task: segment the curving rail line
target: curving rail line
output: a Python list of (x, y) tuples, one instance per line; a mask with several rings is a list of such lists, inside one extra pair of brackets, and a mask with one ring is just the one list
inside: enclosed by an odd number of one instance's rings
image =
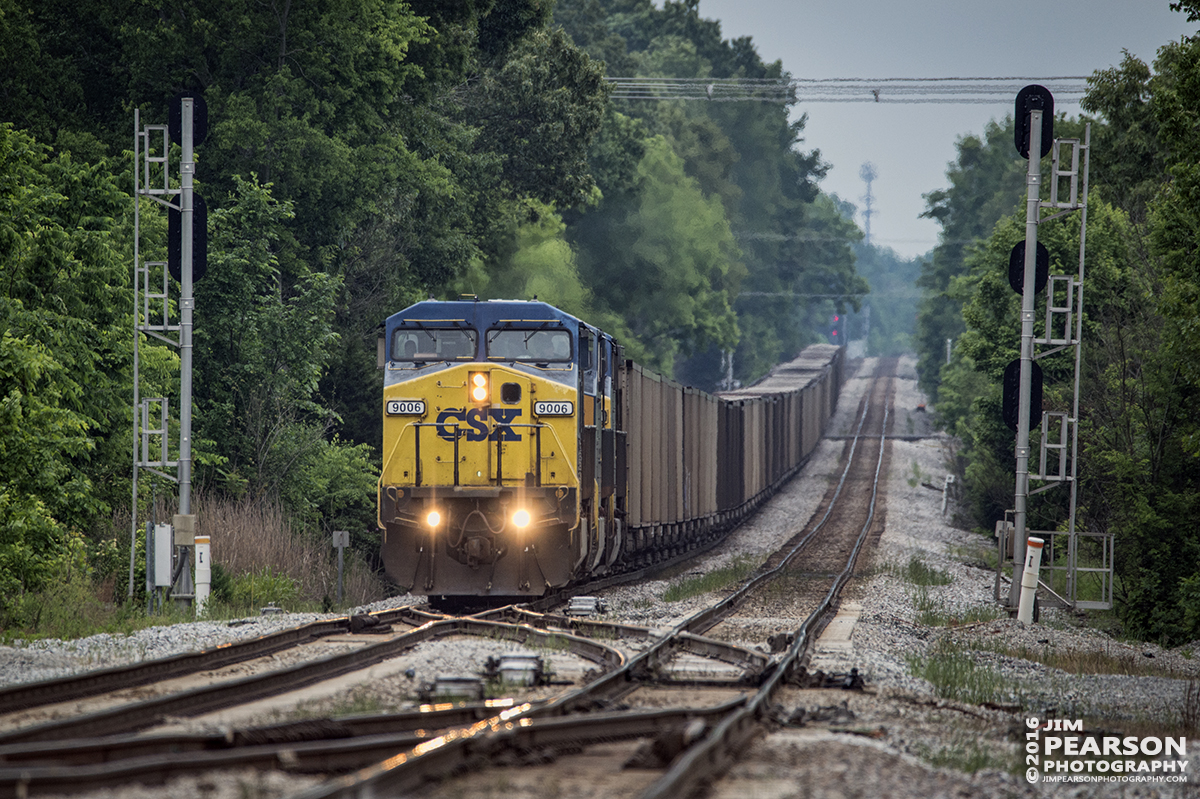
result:
[[(607, 673), (581, 689), (540, 707), (520, 706), (467, 728), (454, 730), (372, 766), (296, 794), (292, 799), (363, 799), (409, 791), (448, 773), (479, 765), (511, 747), (532, 747), (547, 727), (542, 719), (559, 717), (552, 740), (561, 745), (611, 739), (614, 732), (593, 724), (594, 714), (571, 719), (560, 718), (629, 692), (637, 686), (638, 675), (655, 674), (681, 647), (686, 634), (706, 631), (734, 610), (757, 588), (782, 572), (798, 554), (807, 548), (829, 519), (855, 462), (854, 453), (872, 405), (867, 399), (838, 486), (822, 520), (790, 549), (778, 566), (751, 579), (726, 599), (685, 619), (621, 669)], [(874, 466), (868, 515), (845, 566), (818, 607), (801, 624), (786, 655), (772, 666), (763, 684), (753, 696), (728, 703), (715, 722), (707, 724), (708, 734), (679, 758), (673, 766), (643, 794), (643, 799), (685, 796), (723, 770), (760, 727), (772, 699), (781, 686), (800, 672), (812, 635), (828, 620), (839, 592), (849, 578), (871, 528), (885, 450), (888, 410), (885, 403), (881, 433), (875, 439), (880, 450)], [(701, 711), (689, 710), (686, 718), (700, 718)], [(630, 735), (651, 734), (644, 730)]]

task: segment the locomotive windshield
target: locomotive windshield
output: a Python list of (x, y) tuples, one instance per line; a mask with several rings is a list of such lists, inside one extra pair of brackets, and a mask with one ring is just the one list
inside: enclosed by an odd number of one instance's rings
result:
[(488, 358), (498, 360), (544, 362), (562, 362), (571, 360), (571, 334), (564, 330), (549, 330), (543, 329), (527, 330), (507, 328), (488, 331), (486, 338)]
[(475, 359), (477, 335), (475, 330), (462, 328), (438, 329), (423, 327), (419, 329), (402, 329), (395, 331), (392, 344), (392, 360), (407, 362)]

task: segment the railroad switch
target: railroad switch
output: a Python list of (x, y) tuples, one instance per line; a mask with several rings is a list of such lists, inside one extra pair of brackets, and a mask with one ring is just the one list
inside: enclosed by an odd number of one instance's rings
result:
[(367, 614), (357, 614), (350, 617), (350, 632), (354, 634), (368, 634), (387, 635), (392, 633), (392, 629), (390, 625), (386, 625), (381, 623), (378, 617)]
[(672, 763), (680, 754), (703, 736), (707, 728), (705, 722), (700, 719), (693, 719), (668, 728), (652, 740), (643, 742), (634, 754), (623, 766), (624, 769), (661, 769)]
[(592, 596), (577, 596), (572, 598), (565, 612), (566, 616), (579, 616), (590, 617), (599, 614), (606, 613), (608, 609), (608, 605), (605, 599)]
[(549, 684), (551, 675), (545, 671), (542, 658), (536, 654), (525, 652), (503, 653), (499, 658), (489, 657), (485, 665), (484, 678), (490, 680), (499, 680), (505, 685), (526, 687)]
[(434, 683), (424, 683), (418, 693), (419, 698), (424, 702), (461, 700), (470, 701), (479, 701), (483, 699), (484, 691), (483, 681), (477, 677), (466, 675), (456, 675), (444, 674), (437, 677)]
[(792, 727), (800, 727), (815, 723), (844, 724), (856, 720), (856, 714), (848, 708), (848, 702), (844, 701), (837, 705), (819, 706), (811, 709), (803, 707), (799, 707), (788, 710), (776, 705), (773, 711), (774, 718), (782, 725)]
[(793, 634), (789, 633), (778, 633), (769, 636), (767, 640), (769, 647), (769, 651), (773, 654), (779, 653), (788, 649), (792, 644), (794, 640)]
[(857, 668), (852, 668), (849, 673), (833, 672), (827, 673), (821, 670), (815, 670), (811, 672), (802, 667), (791, 679), (792, 683), (802, 688), (818, 688), (852, 690), (863, 690), (864, 682)]

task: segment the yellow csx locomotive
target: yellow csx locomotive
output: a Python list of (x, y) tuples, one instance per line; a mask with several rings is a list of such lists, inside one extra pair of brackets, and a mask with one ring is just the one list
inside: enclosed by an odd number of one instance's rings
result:
[(421, 301), (386, 319), (384, 345), (383, 459), (378, 500), (385, 571), (410, 592), (438, 597), (486, 597), (494, 601), (540, 596), (558, 586), (673, 560), (716, 541), (755, 509), (794, 473), (815, 447), (833, 412), (843, 377), (843, 349), (830, 345), (813, 345), (754, 386), (717, 397), (676, 383), (628, 361), (611, 336), (541, 301)]
[(383, 440), (384, 448), (379, 500), (380, 522), (385, 531), (383, 558), (388, 575), (418, 594), (528, 596), (569, 582), (601, 542), (605, 522), (613, 517), (614, 488), (610, 479), (602, 487), (597, 464), (615, 448), (612, 408), (613, 366), (620, 354), (611, 337), (546, 303), (515, 301), (419, 302), (386, 321)]

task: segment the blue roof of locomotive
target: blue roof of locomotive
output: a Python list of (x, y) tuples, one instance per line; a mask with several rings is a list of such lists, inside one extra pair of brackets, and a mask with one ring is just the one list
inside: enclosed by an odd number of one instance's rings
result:
[(467, 301), (441, 301), (430, 300), (417, 303), (388, 317), (386, 324), (388, 335), (403, 322), (408, 321), (427, 323), (461, 322), (480, 331), (495, 327), (507, 321), (540, 323), (550, 321), (557, 321), (570, 329), (574, 335), (578, 331), (574, 326), (584, 322), (544, 302), (512, 300)]

